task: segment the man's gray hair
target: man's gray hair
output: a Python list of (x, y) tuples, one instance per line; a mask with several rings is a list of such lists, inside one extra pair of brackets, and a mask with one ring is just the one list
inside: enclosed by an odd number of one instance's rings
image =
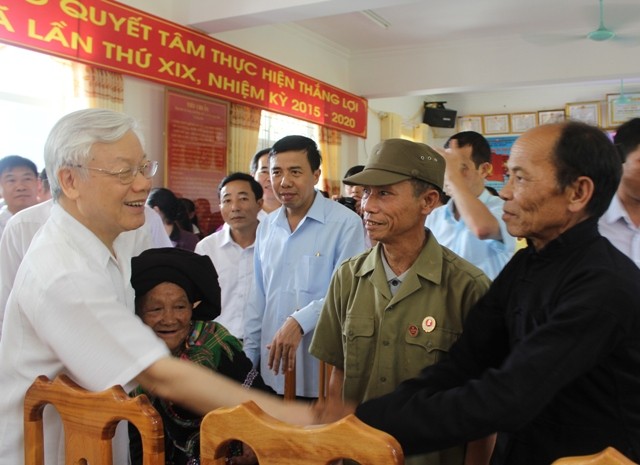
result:
[(115, 143), (124, 137), (131, 130), (138, 138), (141, 144), (145, 144), (136, 119), (123, 113), (105, 109), (86, 109), (73, 112), (62, 117), (53, 127), (47, 139), (44, 149), (44, 157), (53, 199), (57, 200), (62, 192), (58, 177), (58, 173), (62, 168), (80, 165), (84, 166), (89, 160), (91, 147), (96, 143)]

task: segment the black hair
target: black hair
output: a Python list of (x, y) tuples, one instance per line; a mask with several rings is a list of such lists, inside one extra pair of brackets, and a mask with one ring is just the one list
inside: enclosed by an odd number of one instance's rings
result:
[(0, 176), (6, 171), (11, 170), (17, 167), (23, 167), (32, 171), (37, 179), (38, 176), (38, 171), (36, 166), (34, 162), (28, 159), (18, 155), (9, 155), (0, 159)]
[(307, 137), (299, 135), (290, 135), (282, 138), (274, 144), (270, 152), (270, 156), (274, 156), (278, 153), (290, 151), (305, 151), (312, 171), (315, 171), (319, 169), (321, 164), (322, 158), (316, 143), (311, 139)]
[(234, 181), (244, 181), (248, 182), (254, 194), (256, 202), (257, 201), (263, 198), (263, 188), (253, 177), (248, 174), (240, 172), (235, 172), (222, 179), (218, 187), (218, 196), (220, 197), (222, 188), (227, 184)]
[(343, 177), (343, 179), (351, 176), (361, 172), (364, 170), (364, 165), (354, 165), (347, 170)]
[(472, 149), (471, 158), (477, 169), (482, 163), (491, 163), (491, 149), (487, 139), (480, 134), (474, 131), (462, 131), (450, 137), (443, 146), (448, 149), (451, 140), (456, 140), (459, 147), (471, 146)]
[(147, 204), (152, 207), (156, 207), (162, 212), (166, 224), (172, 224), (174, 227), (170, 235), (170, 239), (174, 241), (178, 239), (180, 234), (179, 229), (184, 229), (179, 226), (185, 223), (185, 217), (188, 222), (188, 216), (185, 206), (173, 192), (166, 188), (153, 188), (150, 193), (147, 200)]
[(628, 154), (636, 150), (640, 144), (640, 118), (633, 118), (620, 126), (617, 130), (613, 140), (623, 163), (626, 161)]
[(606, 134), (598, 128), (584, 123), (573, 121), (564, 124), (559, 137), (553, 150), (553, 160), (556, 167), (556, 177), (559, 187), (563, 190), (574, 182), (578, 177), (583, 176), (589, 177), (593, 181), (594, 187), (594, 192), (586, 208), (587, 213), (593, 217), (600, 217), (607, 209), (620, 181), (622, 170), (621, 160), (614, 145)]
[(271, 148), (266, 148), (257, 152), (252, 158), (250, 165), (250, 174), (253, 176), (257, 172), (260, 158), (261, 158), (265, 155), (267, 155), (271, 152)]
[(409, 180), (412, 185), (413, 189), (413, 194), (416, 199), (423, 193), (430, 189), (436, 190), (442, 200), (443, 191), (438, 187), (431, 183), (415, 178), (410, 178)]

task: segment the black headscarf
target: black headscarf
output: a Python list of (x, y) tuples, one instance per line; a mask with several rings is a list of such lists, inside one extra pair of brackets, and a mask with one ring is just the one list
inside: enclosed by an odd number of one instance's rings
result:
[(166, 282), (174, 283), (184, 289), (188, 299), (192, 304), (200, 300), (200, 304), (193, 310), (192, 320), (211, 320), (220, 315), (221, 307), (221, 295), (217, 273), (210, 258), (186, 250), (175, 248), (156, 248), (147, 250), (132, 259), (131, 283), (136, 293), (136, 299), (140, 299), (159, 284)]

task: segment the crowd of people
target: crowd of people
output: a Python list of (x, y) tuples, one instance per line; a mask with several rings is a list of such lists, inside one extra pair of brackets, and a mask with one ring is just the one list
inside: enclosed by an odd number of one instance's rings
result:
[[(548, 464), (562, 456), (594, 454), (611, 445), (633, 460), (640, 461), (640, 209), (640, 118), (619, 127), (613, 142), (598, 128), (573, 121), (536, 127), (517, 138), (507, 162), (508, 180), (497, 197), (484, 186), (491, 169), (491, 149), (483, 136), (470, 130), (453, 135), (441, 149), (401, 139), (382, 140), (364, 163), (346, 171), (344, 195), (329, 199), (317, 189), (322, 157), (314, 140), (290, 134), (254, 155), (248, 173), (231, 173), (216, 186), (223, 223), (216, 232), (198, 218), (198, 200), (181, 199), (167, 188), (151, 188), (158, 163), (147, 159), (135, 119), (111, 110), (91, 109), (68, 114), (55, 124), (44, 147), (46, 172), (21, 156), (0, 158), (0, 185), (5, 204), (0, 211), (0, 353), (0, 464), (23, 463), (22, 399), (36, 376), (66, 373), (87, 390), (102, 390), (119, 383), (132, 395), (145, 393), (164, 419), (166, 464), (197, 464), (200, 420), (210, 410), (251, 400), (278, 419), (300, 425), (327, 423), (351, 414), (399, 439), (410, 465)], [(141, 463), (138, 432), (119, 428), (114, 450), (116, 463)], [(61, 463), (60, 421), (54, 409), (45, 411), (45, 455), (50, 463)], [(246, 465), (257, 462), (249, 444), (233, 443), (228, 463)], [(331, 367), (326, 400), (317, 403), (320, 360)], [(295, 401), (283, 401), (285, 372), (295, 372)], [(515, 251), (516, 238), (525, 238), (528, 247)]]

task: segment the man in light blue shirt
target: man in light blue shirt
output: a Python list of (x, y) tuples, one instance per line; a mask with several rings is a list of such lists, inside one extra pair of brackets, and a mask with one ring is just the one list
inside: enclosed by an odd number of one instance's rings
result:
[(487, 141), (481, 134), (471, 131), (464, 131), (452, 136), (445, 145), (446, 150), (441, 151), (446, 161), (445, 181), (444, 190), (451, 198), (447, 204), (434, 210), (428, 216), (425, 224), (432, 231), (438, 242), (478, 267), (491, 279), (495, 278), (514, 253), (516, 243), (516, 239), (508, 233), (502, 217), (503, 200), (493, 195), (485, 188), (484, 181), (491, 171), (491, 150)]
[(264, 380), (279, 394), (284, 394), (284, 372), (296, 365), (296, 394), (300, 397), (314, 398), (318, 395), (319, 362), (307, 352), (333, 272), (342, 261), (364, 251), (364, 230), (359, 216), (339, 203), (326, 198), (314, 188), (319, 178), (321, 158), (315, 142), (305, 136), (287, 136), (275, 143), (270, 154), (271, 185), (282, 207), (270, 214), (258, 227), (254, 253), (255, 289), (245, 314), (245, 333), (244, 350), (255, 366), (259, 366)]
[(623, 161), (623, 171), (620, 183), (608, 209), (599, 220), (599, 231), (604, 236), (618, 249), (634, 261), (636, 265), (640, 267), (640, 118), (633, 118), (619, 127), (614, 137), (614, 142)]

